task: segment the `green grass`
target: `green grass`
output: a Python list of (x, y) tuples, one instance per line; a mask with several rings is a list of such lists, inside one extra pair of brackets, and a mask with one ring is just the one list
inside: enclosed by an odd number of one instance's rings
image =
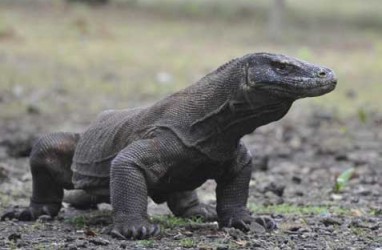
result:
[(192, 219), (188, 219), (176, 217), (169, 215), (165, 215), (163, 216), (155, 216), (152, 218), (152, 222), (155, 223), (159, 224), (163, 227), (169, 229), (173, 229), (177, 227), (183, 227), (187, 226), (191, 224), (197, 224), (202, 223), (202, 220), (198, 218)]
[(143, 247), (148, 248), (153, 248), (155, 242), (153, 241), (155, 240), (139, 240), (138, 243), (140, 245)]
[(77, 216), (70, 218), (67, 219), (66, 222), (72, 225), (77, 228), (83, 228), (87, 226), (89, 220), (90, 219), (85, 216), (84, 216), (80, 215), (82, 216)]
[(92, 212), (91, 212), (81, 215), (70, 217), (66, 219), (65, 218), (65, 222), (74, 226), (78, 228), (83, 228), (87, 226), (102, 225), (108, 225), (112, 223), (112, 216), (111, 211), (107, 211), (97, 210)]
[[(382, 69), (382, 57), (376, 55), (382, 54), (382, 35), (378, 30), (382, 25), (381, 15), (373, 14), (381, 12), (382, 4), (374, 0), (365, 5), (359, 0), (349, 0), (344, 4), (340, 1), (288, 1), (286, 33), (281, 43), (273, 43), (267, 40), (267, 13), (270, 1), (257, 1), (241, 0), (232, 4), (228, 1), (168, 1), (160, 2), (139, 0), (136, 5), (127, 5), (115, 0), (113, 5), (102, 8), (89, 8), (81, 5), (65, 6), (61, 0), (40, 8), (44, 1), (32, 5), (0, 3), (0, 32), (16, 34), (0, 40), (0, 92), (2, 99), (0, 117), (4, 119), (17, 117), (26, 113), (30, 105), (36, 106), (44, 114), (53, 114), (59, 112), (65, 116), (87, 114), (92, 115), (104, 109), (131, 107), (143, 102), (150, 102), (192, 83), (208, 72), (232, 58), (254, 51), (268, 51), (286, 54), (333, 68), (337, 73), (339, 81), (336, 91), (323, 97), (299, 101), (296, 105), (303, 106), (318, 105), (335, 110), (341, 115), (358, 115), (360, 110), (380, 110), (382, 106), (380, 73)], [(160, 83), (157, 76), (164, 72), (171, 76), (168, 82)], [(355, 93), (355, 98), (349, 97), (351, 92)]]
[(267, 206), (261, 206), (253, 204), (250, 204), (249, 207), (252, 212), (259, 214), (272, 214), (295, 215), (325, 215), (329, 214), (342, 215), (350, 214), (352, 212), (349, 210), (338, 207), (318, 206), (300, 206), (288, 204), (275, 205)]
[(181, 239), (180, 242), (180, 246), (184, 248), (191, 248), (196, 246), (196, 244), (194, 240), (190, 238), (183, 238), (185, 239)]

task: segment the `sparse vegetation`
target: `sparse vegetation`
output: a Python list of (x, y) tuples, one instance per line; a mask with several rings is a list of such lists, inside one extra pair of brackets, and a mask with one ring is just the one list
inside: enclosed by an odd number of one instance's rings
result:
[(162, 227), (170, 229), (173, 229), (177, 227), (184, 227), (191, 224), (198, 224), (203, 223), (201, 219), (197, 218), (191, 219), (187, 219), (176, 217), (170, 215), (166, 215), (164, 216), (156, 216), (152, 218), (152, 221), (161, 225)]
[(146, 248), (152, 248), (154, 245), (154, 240), (140, 240), (139, 243), (140, 245)]
[(340, 174), (336, 179), (336, 181), (334, 187), (334, 192), (338, 193), (339, 192), (340, 192), (347, 186), (349, 181), (352, 177), (354, 175), (355, 169), (353, 168), (349, 168)]
[(196, 246), (196, 244), (194, 240), (190, 238), (183, 238), (185, 239), (181, 239), (180, 242), (180, 246), (186, 248), (191, 248)]
[(76, 216), (68, 219), (66, 222), (70, 224), (71, 224), (77, 228), (83, 228), (87, 225), (88, 221), (88, 218), (86, 216), (80, 215), (81, 216)]
[(260, 206), (253, 204), (248, 204), (251, 211), (257, 214), (272, 214), (295, 215), (326, 215), (331, 214), (340, 215), (349, 214), (352, 212), (349, 210), (337, 207), (319, 206), (308, 206), (310, 205), (299, 206), (291, 204), (285, 204), (266, 206)]

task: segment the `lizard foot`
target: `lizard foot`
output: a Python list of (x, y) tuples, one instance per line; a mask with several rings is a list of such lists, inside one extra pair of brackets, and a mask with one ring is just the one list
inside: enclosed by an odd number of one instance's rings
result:
[(124, 219), (115, 221), (112, 229), (109, 233), (114, 237), (120, 239), (144, 239), (158, 235), (160, 233), (160, 229), (159, 225), (152, 224), (145, 219), (138, 220), (137, 218), (130, 219), (125, 217)]
[(254, 218), (253, 218), (248, 210), (244, 208), (236, 208), (225, 212), (219, 215), (219, 226), (220, 228), (227, 227), (233, 227), (245, 232), (249, 231), (250, 229), (250, 224), (253, 222)]
[(32, 202), (31, 202), (30, 206), (26, 208), (14, 208), (11, 210), (3, 214), (0, 219), (3, 221), (7, 219), (17, 219), (21, 221), (32, 221), (38, 219), (40, 216), (45, 215), (49, 216), (52, 218), (56, 216), (60, 210), (61, 206), (62, 205), (57, 203), (47, 204), (40, 204)]
[(255, 222), (261, 225), (266, 231), (270, 231), (275, 230), (277, 229), (277, 225), (275, 221), (271, 218), (266, 216), (257, 216), (253, 218)]
[(215, 207), (210, 205), (204, 204), (198, 204), (198, 205), (188, 208), (181, 216), (181, 217), (188, 218), (200, 218), (204, 221), (216, 221), (217, 219), (217, 215)]
[[(246, 208), (234, 209), (229, 212), (224, 213), (221, 219), (219, 218), (219, 228), (226, 227), (233, 227), (246, 232), (255, 228), (260, 231), (269, 231), (277, 229), (277, 225), (275, 221), (269, 217), (263, 216), (252, 217), (250, 212)], [(256, 228), (260, 226), (262, 228)]]

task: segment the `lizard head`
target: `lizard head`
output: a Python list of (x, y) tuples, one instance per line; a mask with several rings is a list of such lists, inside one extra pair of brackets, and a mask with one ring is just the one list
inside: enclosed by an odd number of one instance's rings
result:
[(325, 67), (312, 64), (290, 57), (278, 54), (262, 53), (249, 54), (245, 59), (245, 72), (246, 78), (245, 83), (247, 91), (256, 92), (264, 91), (269, 93), (273, 96), (295, 100), (301, 98), (319, 96), (331, 92), (335, 88), (337, 81), (335, 74), (331, 69)]

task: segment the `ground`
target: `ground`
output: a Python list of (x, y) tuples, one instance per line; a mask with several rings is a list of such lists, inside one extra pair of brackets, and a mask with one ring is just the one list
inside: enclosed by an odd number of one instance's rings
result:
[[(216, 223), (203, 223), (199, 221), (181, 220), (168, 216), (168, 208), (150, 203), (150, 212), (154, 220), (162, 224), (163, 233), (156, 238), (142, 241), (127, 241), (115, 240), (104, 233), (110, 224), (110, 207), (104, 203), (94, 210), (78, 211), (66, 205), (54, 221), (20, 222), (14, 221), (0, 222), (0, 249), (77, 249), (82, 248), (105, 249), (184, 249), (378, 249), (382, 248), (382, 122), (380, 73), (382, 65), (382, 57), (377, 56), (382, 50), (382, 35), (376, 31), (382, 27), (380, 15), (371, 13), (382, 11), (380, 1), (371, 1), (366, 7), (361, 1), (349, 0), (345, 9), (337, 2), (321, 1), (290, 2), (288, 34), (281, 42), (271, 43), (266, 40), (265, 17), (266, 1), (261, 1), (253, 8), (253, 1), (240, 1), (235, 7), (211, 3), (206, 8), (200, 0), (190, 6), (181, 4), (156, 6), (147, 1), (141, 6), (117, 4), (101, 8), (90, 8), (79, 5), (69, 6), (60, 1), (41, 1), (36, 4), (26, 0), (20, 5), (5, 0), (0, 7), (0, 213), (15, 205), (26, 206), (31, 192), (31, 176), (28, 169), (28, 153), (32, 140), (40, 134), (52, 131), (82, 131), (100, 110), (145, 105), (189, 84), (229, 59), (254, 51), (280, 52), (329, 66), (335, 70), (339, 79), (338, 88), (332, 93), (323, 97), (298, 101), (283, 120), (258, 129), (254, 134), (244, 138), (254, 157), (254, 169), (248, 206), (254, 213), (272, 216), (278, 222), (278, 230), (271, 232), (252, 231), (246, 234), (234, 229), (218, 229)], [(198, 192), (205, 202), (214, 203), (214, 182), (207, 182)], [(314, 7), (308, 18), (302, 14), (308, 11), (310, 7)]]
[[(71, 249), (84, 248), (115, 249), (119, 248), (134, 249), (150, 248), (171, 249), (177, 248), (210, 249), (235, 249), (239, 248), (282, 249), (376, 249), (382, 246), (382, 186), (380, 180), (382, 173), (382, 134), (379, 128), (382, 123), (382, 115), (353, 120), (342, 120), (332, 114), (312, 109), (309, 116), (296, 108), (284, 120), (259, 129), (255, 134), (244, 138), (254, 157), (254, 172), (250, 187), (249, 208), (256, 214), (269, 215), (278, 222), (278, 230), (271, 232), (254, 231), (246, 234), (234, 229), (218, 229), (216, 223), (203, 223), (199, 221), (188, 221), (165, 216), (169, 213), (167, 207), (150, 204), (150, 212), (154, 220), (160, 223), (164, 231), (160, 236), (153, 239), (141, 241), (122, 241), (113, 239), (103, 232), (111, 222), (109, 206), (104, 203), (94, 210), (79, 211), (66, 206), (55, 221), (20, 222), (10, 221), (0, 223), (0, 248), (54, 248)], [(7, 146), (2, 147), (0, 168), (2, 176), (0, 188), (1, 208), (17, 204), (26, 205), (30, 193), (31, 181), (27, 160), (18, 149), (23, 148), (29, 137), (18, 134), (13, 137), (9, 137)], [(203, 200), (210, 203), (214, 203), (214, 182), (209, 182), (198, 191)], [(350, 180), (344, 182), (340, 188), (335, 188), (339, 175), (350, 168), (354, 170)], [(0, 133), (7, 134), (3, 127)]]

